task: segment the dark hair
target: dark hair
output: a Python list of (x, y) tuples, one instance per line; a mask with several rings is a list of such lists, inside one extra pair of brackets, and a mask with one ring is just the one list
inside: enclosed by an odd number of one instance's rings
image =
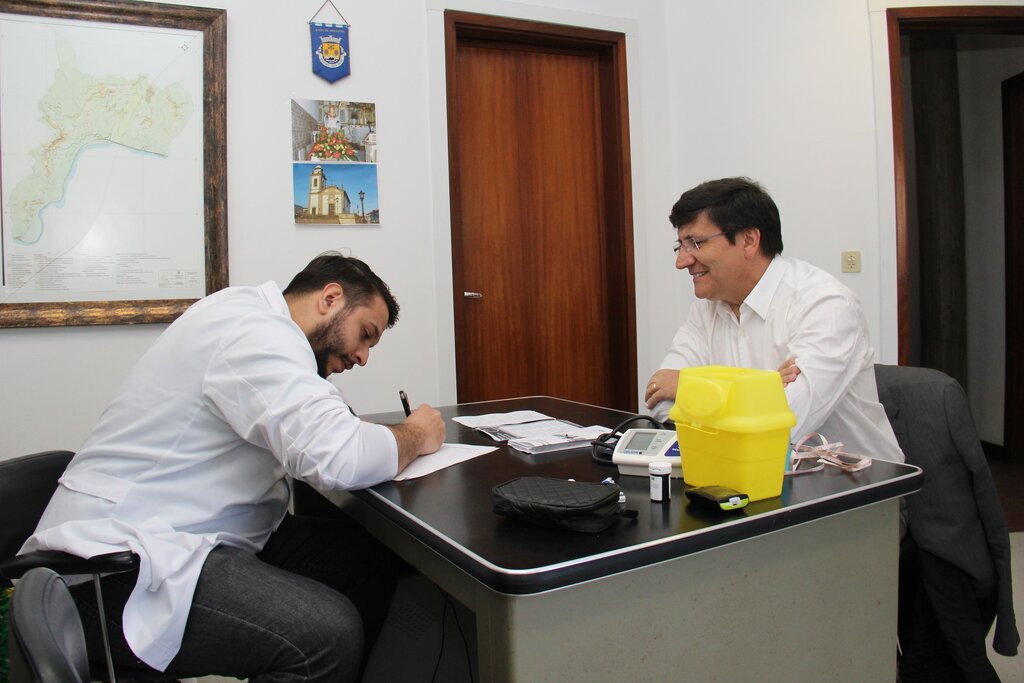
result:
[(673, 227), (677, 229), (698, 219), (703, 212), (725, 233), (731, 243), (735, 245), (735, 234), (749, 228), (757, 228), (760, 232), (760, 251), (769, 258), (783, 252), (783, 246), (779, 213), (775, 202), (759, 184), (745, 177), (733, 177), (707, 181), (683, 193), (672, 209), (669, 219)]
[(344, 290), (346, 310), (350, 310), (356, 306), (367, 304), (374, 295), (379, 294), (383, 299), (387, 307), (389, 317), (387, 327), (391, 328), (398, 320), (399, 306), (386, 283), (370, 269), (366, 263), (353, 257), (347, 257), (335, 251), (329, 251), (321, 254), (312, 260), (302, 271), (296, 275), (282, 293), (286, 296), (299, 295), (320, 290), (327, 285), (333, 283), (339, 284)]

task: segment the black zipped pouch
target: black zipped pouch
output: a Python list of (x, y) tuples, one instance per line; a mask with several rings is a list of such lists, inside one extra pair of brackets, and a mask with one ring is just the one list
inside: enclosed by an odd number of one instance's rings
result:
[(539, 525), (581, 532), (599, 532), (615, 524), (623, 516), (636, 517), (636, 511), (624, 511), (620, 499), (621, 488), (613, 483), (580, 482), (545, 477), (527, 476), (513, 479), (493, 487), (493, 509), (495, 513), (514, 519)]

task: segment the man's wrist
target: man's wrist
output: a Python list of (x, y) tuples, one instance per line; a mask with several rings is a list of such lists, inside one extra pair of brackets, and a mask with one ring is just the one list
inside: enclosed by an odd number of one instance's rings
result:
[(421, 453), (425, 439), (425, 431), (419, 427), (407, 421), (401, 424), (388, 426), (395, 435), (398, 451), (398, 471), (400, 472)]

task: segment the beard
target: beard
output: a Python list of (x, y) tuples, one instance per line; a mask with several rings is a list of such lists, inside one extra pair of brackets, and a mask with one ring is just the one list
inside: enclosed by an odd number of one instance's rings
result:
[(347, 346), (345, 335), (342, 329), (344, 321), (348, 316), (347, 310), (343, 310), (332, 320), (326, 322), (306, 337), (313, 351), (317, 366), (317, 374), (325, 380), (328, 376), (327, 367), (328, 357), (332, 354), (338, 355), (344, 358), (347, 354), (345, 350)]

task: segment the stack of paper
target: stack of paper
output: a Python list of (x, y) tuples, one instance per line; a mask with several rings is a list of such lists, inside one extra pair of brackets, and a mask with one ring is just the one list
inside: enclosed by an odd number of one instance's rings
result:
[(595, 439), (609, 431), (608, 427), (600, 426), (576, 427), (568, 423), (555, 420), (551, 420), (552, 425), (547, 425), (542, 429), (538, 428), (528, 435), (510, 439), (507, 445), (518, 450), (532, 454), (563, 450), (588, 446)]
[(498, 441), (507, 441), (510, 447), (528, 453), (538, 453), (576, 448), (587, 445), (592, 440), (609, 431), (607, 427), (599, 426), (584, 427), (568, 421), (555, 419), (535, 411), (518, 411), (509, 413), (497, 413), (479, 416), (461, 416), (452, 419), (461, 424), (478, 430)]
[(506, 413), (495, 413), (476, 416), (461, 416), (453, 418), (454, 421), (468, 427), (482, 432), (496, 441), (506, 441), (513, 437), (502, 428), (507, 426), (550, 419), (550, 417), (536, 411), (526, 410)]

